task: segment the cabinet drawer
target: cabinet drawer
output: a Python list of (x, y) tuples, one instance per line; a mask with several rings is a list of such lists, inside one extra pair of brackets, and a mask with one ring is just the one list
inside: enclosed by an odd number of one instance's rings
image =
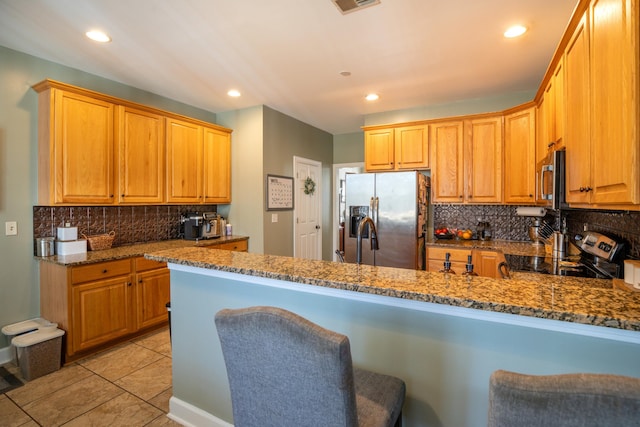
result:
[(429, 260), (445, 260), (446, 253), (450, 253), (450, 262), (456, 262), (454, 261), (460, 262), (467, 263), (467, 257), (471, 254), (471, 250), (467, 250), (446, 248), (433, 248), (429, 247), (428, 249), (427, 256)]
[(97, 280), (129, 274), (131, 273), (131, 259), (124, 259), (122, 260), (112, 261), (87, 265), (85, 266), (73, 267), (71, 273), (71, 281), (73, 284)]
[(243, 240), (241, 241), (240, 241), (224, 243), (217, 245), (210, 246), (211, 249), (216, 249), (236, 251), (248, 251), (248, 242), (247, 240)]
[(138, 272), (166, 267), (166, 263), (147, 259), (143, 257), (138, 257), (134, 259), (135, 265), (135, 271)]

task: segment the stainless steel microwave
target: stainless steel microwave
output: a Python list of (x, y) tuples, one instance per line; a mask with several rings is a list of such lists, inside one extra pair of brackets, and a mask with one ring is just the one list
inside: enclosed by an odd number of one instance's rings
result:
[(538, 205), (542, 205), (551, 210), (555, 210), (567, 207), (565, 194), (566, 178), (565, 176), (566, 152), (563, 148), (562, 150), (552, 151), (541, 161), (537, 164), (536, 173), (536, 201)]

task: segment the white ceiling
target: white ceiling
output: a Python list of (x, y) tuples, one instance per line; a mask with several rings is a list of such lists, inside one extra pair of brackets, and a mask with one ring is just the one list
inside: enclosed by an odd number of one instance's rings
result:
[[(0, 0), (0, 45), (145, 90), (216, 113), (263, 104), (333, 134), (358, 132), (368, 114), (534, 90), (536, 91), (578, 0), (382, 0), (380, 4), (345, 15), (329, 0)], [(107, 31), (114, 41), (100, 46), (85, 38), (83, 33), (95, 27)], [(509, 40), (502, 37), (505, 28), (514, 23), (523, 23), (531, 29), (523, 38)], [(364, 94), (375, 91), (382, 97), (374, 103), (364, 102)], [(225, 95), (230, 88), (241, 90), (242, 97), (234, 99)], [(351, 77), (341, 77), (340, 71), (351, 71)]]

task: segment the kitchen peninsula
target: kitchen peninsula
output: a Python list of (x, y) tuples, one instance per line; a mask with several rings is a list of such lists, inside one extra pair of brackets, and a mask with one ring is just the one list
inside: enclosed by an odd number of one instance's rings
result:
[(602, 281), (577, 282), (569, 278), (514, 273), (510, 281), (479, 277), (445, 276), (441, 273), (306, 260), (275, 256), (192, 248), (181, 248), (148, 253), (145, 258), (168, 263), (171, 273), (173, 362), (173, 396), (171, 400), (171, 416), (196, 425), (226, 426), (233, 421), (226, 372), (212, 316), (220, 309), (259, 305), (274, 305), (293, 311), (324, 327), (349, 335), (354, 364), (403, 378), (407, 384), (407, 398), (403, 412), (406, 426), (469, 426), (484, 425), (487, 412), (489, 375), (498, 368), (533, 374), (573, 372), (603, 372), (640, 377), (640, 294), (604, 286)]

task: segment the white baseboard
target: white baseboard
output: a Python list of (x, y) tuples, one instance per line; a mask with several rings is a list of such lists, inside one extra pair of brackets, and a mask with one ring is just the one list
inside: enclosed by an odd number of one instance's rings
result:
[(3, 347), (5, 348), (0, 348), (0, 365), (6, 364), (7, 363), (12, 362), (12, 357), (10, 349), (12, 349), (9, 347)]
[(169, 400), (169, 406), (170, 412), (166, 415), (174, 421), (188, 427), (233, 427), (233, 425), (219, 418), (173, 396)]

